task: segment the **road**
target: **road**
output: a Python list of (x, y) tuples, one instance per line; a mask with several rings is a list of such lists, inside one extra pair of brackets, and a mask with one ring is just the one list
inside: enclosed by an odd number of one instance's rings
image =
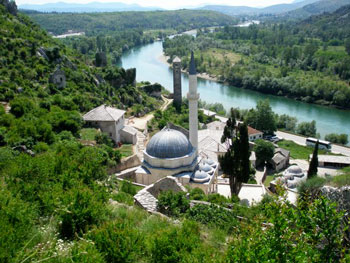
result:
[[(286, 140), (291, 140), (298, 144), (305, 146), (307, 144), (305, 143), (306, 137), (296, 135), (280, 131), (277, 131), (276, 134), (277, 136), (281, 137)], [(341, 154), (346, 156), (350, 156), (350, 148), (332, 144), (332, 153)]]

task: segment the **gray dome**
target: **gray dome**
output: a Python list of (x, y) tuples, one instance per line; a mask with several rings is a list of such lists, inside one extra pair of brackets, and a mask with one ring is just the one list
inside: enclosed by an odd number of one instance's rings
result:
[(163, 159), (170, 158), (176, 158), (185, 156), (191, 153), (193, 149), (192, 145), (184, 134), (176, 130), (165, 128), (153, 136), (147, 145), (146, 150), (147, 154), (154, 157)]
[(211, 159), (207, 158), (206, 160), (205, 158), (205, 162), (209, 165), (211, 166), (215, 164), (215, 162)]
[(299, 174), (303, 173), (302, 169), (298, 166), (296, 165), (294, 165), (290, 167), (286, 170), (291, 174)]
[(202, 183), (206, 182), (210, 180), (210, 176), (204, 171), (198, 170), (193, 174), (192, 180), (195, 182)]
[(205, 172), (209, 172), (213, 169), (209, 164), (205, 163), (200, 163), (199, 165), (199, 169)]

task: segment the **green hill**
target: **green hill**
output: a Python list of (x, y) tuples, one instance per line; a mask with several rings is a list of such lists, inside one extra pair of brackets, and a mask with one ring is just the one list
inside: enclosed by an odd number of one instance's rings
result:
[(74, 13), (29, 14), (31, 18), (48, 31), (57, 34), (61, 34), (70, 30), (83, 31), (88, 35), (111, 33), (122, 30), (131, 29), (141, 29), (145, 30), (154, 29), (173, 29), (179, 31), (184, 31), (189, 29), (213, 26), (218, 26), (232, 24), (236, 22), (234, 18), (217, 12), (201, 10), (177, 10), (175, 11), (162, 11), (140, 12), (121, 12), (72, 14)]

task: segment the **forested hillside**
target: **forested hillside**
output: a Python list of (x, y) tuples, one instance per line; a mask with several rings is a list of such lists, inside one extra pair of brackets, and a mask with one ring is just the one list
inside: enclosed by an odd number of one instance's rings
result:
[[(201, 31), (196, 38), (188, 36), (183, 36), (172, 39), (167, 39), (164, 43), (165, 53), (173, 58), (176, 54), (183, 58), (183, 66), (187, 69), (189, 47), (195, 47), (198, 67), (199, 72), (207, 72), (218, 77), (220, 81), (225, 81), (235, 86), (270, 94), (289, 97), (307, 102), (334, 106), (348, 109), (350, 104), (350, 89), (349, 85), (350, 77), (350, 40), (348, 36), (348, 25), (347, 7), (332, 15), (325, 14), (316, 18), (311, 18), (300, 24), (290, 23), (254, 25), (246, 28), (234, 27), (226, 27), (213, 33)], [(333, 19), (340, 22), (328, 23), (330, 15)], [(334, 19), (337, 15), (340, 20)]]
[(97, 13), (75, 14), (71, 13), (59, 14), (30, 14), (30, 17), (45, 29), (56, 34), (60, 34), (64, 33), (68, 30), (84, 31), (88, 36), (92, 35), (112, 33), (116, 31), (131, 29), (140, 29), (144, 30), (157, 29), (172, 29), (181, 32), (189, 29), (213, 26), (226, 25), (232, 24), (235, 22), (234, 18), (213, 11), (197, 10), (177, 10), (175, 11), (164, 11), (142, 12), (125, 12), (103, 13)]
[(298, 9), (289, 12), (281, 15), (286, 18), (299, 19), (304, 19), (307, 17), (314, 15), (322, 14), (326, 12), (328, 13), (336, 11), (338, 9), (343, 6), (348, 5), (350, 4), (350, 0), (322, 0), (317, 2), (306, 5)]

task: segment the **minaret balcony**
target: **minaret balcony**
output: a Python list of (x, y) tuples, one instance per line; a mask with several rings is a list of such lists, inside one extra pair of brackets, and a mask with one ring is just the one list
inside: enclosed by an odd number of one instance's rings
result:
[(191, 93), (187, 93), (187, 99), (190, 100), (199, 100), (200, 95), (198, 94), (200, 93), (193, 93), (195, 94)]

